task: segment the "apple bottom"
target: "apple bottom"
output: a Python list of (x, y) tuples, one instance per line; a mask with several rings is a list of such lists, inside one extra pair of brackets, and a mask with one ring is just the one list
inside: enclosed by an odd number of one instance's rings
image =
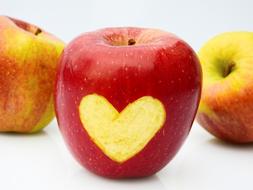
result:
[(181, 133), (175, 133), (169, 137), (163, 134), (162, 128), (145, 147), (138, 153), (128, 160), (122, 163), (118, 163), (112, 160), (103, 153), (93, 142), (88, 135), (84, 129), (78, 128), (71, 132), (63, 131), (63, 135), (70, 151), (76, 159), (83, 167), (96, 174), (107, 178), (111, 178), (115, 179), (120, 178), (135, 178), (151, 176), (163, 168), (174, 156), (180, 148), (188, 134), (188, 130)]
[(222, 140), (232, 143), (245, 143), (252, 142), (253, 140), (253, 133), (251, 136), (250, 134), (245, 127), (241, 122), (240, 125), (225, 125), (220, 122), (213, 119), (208, 116), (207, 114), (203, 113), (198, 113), (197, 116), (197, 120), (200, 125), (209, 132), (216, 137)]

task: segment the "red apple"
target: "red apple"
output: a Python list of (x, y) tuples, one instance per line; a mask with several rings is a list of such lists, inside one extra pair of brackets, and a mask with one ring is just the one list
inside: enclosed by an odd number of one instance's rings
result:
[(62, 55), (57, 76), (55, 97), (56, 113), (60, 129), (69, 148), (79, 163), (93, 172), (102, 176), (113, 178), (140, 177), (152, 175), (162, 168), (175, 156), (188, 134), (195, 116), (200, 97), (202, 76), (199, 62), (194, 52), (189, 45), (174, 35), (160, 30), (139, 28), (108, 28), (84, 34), (74, 40), (67, 46)]
[(56, 71), (56, 66), (61, 53), (64, 47), (64, 43), (51, 34), (36, 26), (20, 20), (4, 16), (0, 16), (0, 132), (15, 132), (26, 133), (35, 132), (46, 126), (54, 117), (53, 94), (54, 82)]

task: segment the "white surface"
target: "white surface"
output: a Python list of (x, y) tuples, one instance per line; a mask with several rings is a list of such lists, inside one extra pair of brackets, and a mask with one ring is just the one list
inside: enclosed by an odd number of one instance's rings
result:
[(94, 175), (84, 169), (75, 161), (66, 148), (57, 126), (55, 120), (45, 131), (36, 135), (30, 135), (0, 134), (0, 148), (1, 152), (0, 161), (0, 189), (3, 190), (66, 190), (128, 190), (132, 189), (145, 190), (153, 190), (157, 189), (162, 190), (223, 190), (227, 189), (232, 190), (236, 190), (241, 189), (246, 190), (252, 188), (252, 176), (253, 166), (252, 162), (253, 154), (253, 146), (236, 146), (226, 144), (214, 139), (195, 123), (189, 137), (180, 151), (170, 164), (155, 176), (137, 180), (122, 180), (118, 181), (105, 179)]
[[(125, 189), (152, 190), (156, 189), (197, 190), (252, 189), (253, 153), (253, 145), (243, 146), (228, 145), (214, 139), (195, 123), (189, 137), (180, 151), (170, 164), (155, 176), (140, 180), (130, 180), (116, 181), (103, 179), (88, 172), (79, 165), (72, 157), (64, 144), (59, 132), (55, 120), (45, 131), (36, 135), (24, 135), (0, 134), (0, 190), (29, 190), (33, 189), (40, 190), (78, 190)], [(207, 39), (216, 34), (224, 31), (239, 30), (253, 30), (252, 0), (246, 0), (234, 1), (230, 0), (225, 1), (217, 0), (208, 1), (198, 0), (185, 1), (179, 0), (171, 1), (153, 0), (128, 0), (124, 1), (100, 0), (75, 0), (70, 1), (56, 0), (31, 1), (19, 0), (0, 0), (0, 13), (29, 21), (53, 33), (67, 42), (83, 32), (111, 26), (139, 26), (160, 28), (177, 34), (188, 42), (197, 50)]]

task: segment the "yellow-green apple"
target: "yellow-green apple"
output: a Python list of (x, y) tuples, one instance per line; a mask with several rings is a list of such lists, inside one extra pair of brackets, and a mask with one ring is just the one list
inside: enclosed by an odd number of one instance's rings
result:
[(171, 160), (181, 146), (189, 132), (196, 113), (200, 97), (201, 85), (201, 68), (194, 51), (183, 41), (170, 33), (155, 29), (133, 28), (111, 28), (103, 29), (93, 32), (86, 33), (75, 39), (66, 47), (62, 55), (57, 76), (55, 97), (56, 113), (60, 129), (72, 153), (80, 163), (94, 173), (104, 176), (114, 178), (137, 177), (148, 176), (157, 172)]
[(60, 55), (64, 47), (64, 43), (55, 37), (36, 26), (17, 19), (4, 16), (0, 16), (0, 131), (5, 132), (19, 132), (24, 133), (31, 132), (35, 132), (46, 126), (52, 119), (54, 115), (53, 102), (53, 90), (57, 63)]
[(242, 143), (253, 142), (253, 77), (252, 73), (253, 69), (253, 32), (228, 32), (219, 35), (208, 41), (200, 50), (199, 55), (203, 70), (203, 87), (202, 96), (197, 118), (198, 122), (208, 131), (215, 136), (221, 139), (237, 143)]

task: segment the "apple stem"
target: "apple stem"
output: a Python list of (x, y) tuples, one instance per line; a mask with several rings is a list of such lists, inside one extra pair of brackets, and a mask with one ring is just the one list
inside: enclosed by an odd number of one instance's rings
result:
[(136, 41), (133, 39), (129, 39), (128, 41), (128, 45), (135, 45)]
[(34, 34), (36, 35), (36, 36), (42, 32), (43, 31), (39, 28), (37, 28)]
[(229, 62), (225, 67), (223, 71), (223, 76), (224, 78), (228, 76), (232, 71), (232, 70), (235, 66), (235, 63), (233, 62)]

